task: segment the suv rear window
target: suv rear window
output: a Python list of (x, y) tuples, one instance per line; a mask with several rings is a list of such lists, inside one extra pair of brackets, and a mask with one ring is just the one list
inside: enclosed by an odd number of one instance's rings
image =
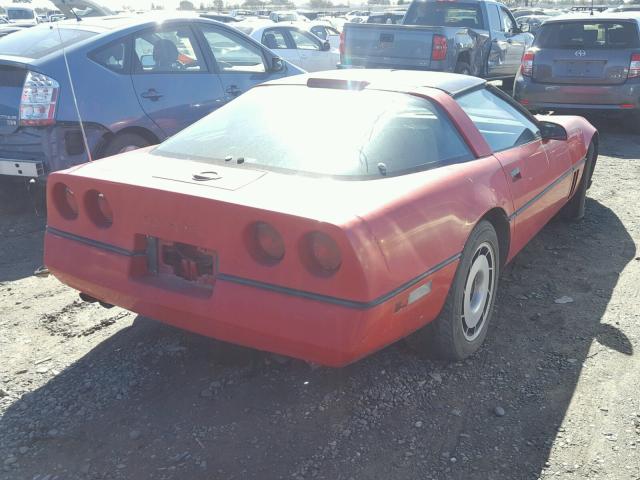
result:
[(397, 175), (473, 159), (472, 155), (458, 133), (445, 114), (427, 100), (401, 93), (377, 91), (355, 91), (299, 86), (272, 86), (255, 88), (164, 142), (154, 150), (155, 154), (187, 160), (198, 160), (213, 164), (225, 164), (225, 157), (244, 158), (243, 163), (262, 168), (293, 173), (311, 174), (349, 179), (363, 179)]
[(635, 22), (597, 21), (592, 21), (582, 22), (556, 22), (543, 24), (536, 37), (534, 45), (541, 48), (549, 48), (586, 49), (603, 48), (616, 49), (637, 48), (640, 44), (638, 37), (638, 32)]
[(479, 4), (472, 4), (425, 1), (417, 1), (412, 3), (407, 13), (403, 23), (407, 25), (438, 26), (463, 27), (479, 29), (484, 29), (483, 22)]
[(0, 54), (6, 55), (27, 57), (35, 59), (43, 57), (60, 49), (69, 46), (97, 34), (94, 32), (78, 29), (55, 28), (48, 26), (44, 26), (40, 27), (36, 26), (28, 29), (16, 32), (0, 38)]

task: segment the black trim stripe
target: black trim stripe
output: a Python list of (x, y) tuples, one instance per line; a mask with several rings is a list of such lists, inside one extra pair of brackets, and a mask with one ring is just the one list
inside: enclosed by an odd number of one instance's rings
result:
[(80, 236), (74, 234), (59, 230), (53, 227), (47, 226), (46, 229), (47, 233), (63, 238), (104, 250), (121, 255), (131, 257), (146, 256), (146, 252), (138, 252), (132, 251), (106, 243)]
[(546, 187), (540, 192), (511, 214), (508, 218), (510, 222), (524, 211), (530, 207), (561, 182), (567, 177), (577, 171), (582, 164), (586, 162), (586, 157), (585, 157), (574, 165), (568, 170)]
[[(357, 301), (345, 299), (277, 285), (218, 272), (215, 279), (289, 295), (356, 309), (367, 309), (375, 307), (387, 301), (418, 283), (461, 258), (461, 253), (457, 253), (396, 288), (368, 302)], [(146, 256), (146, 252), (140, 252), (130, 251), (119, 247), (66, 232), (47, 226), (47, 233), (93, 247), (109, 251), (116, 254), (132, 257)]]

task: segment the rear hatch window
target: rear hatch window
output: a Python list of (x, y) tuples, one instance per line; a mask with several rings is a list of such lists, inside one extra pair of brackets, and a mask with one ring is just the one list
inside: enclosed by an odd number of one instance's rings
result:
[(34, 27), (13, 33), (13, 34), (0, 38), (0, 55), (5, 55), (25, 57), (35, 59), (43, 57), (60, 49), (74, 44), (97, 34), (95, 32), (79, 29), (55, 28), (48, 26)]
[(637, 28), (635, 22), (597, 21), (590, 21), (586, 22), (569, 22), (547, 23), (542, 26), (536, 37), (535, 46), (542, 48), (587, 49), (601, 48), (606, 49), (618, 49), (637, 48), (639, 44)]

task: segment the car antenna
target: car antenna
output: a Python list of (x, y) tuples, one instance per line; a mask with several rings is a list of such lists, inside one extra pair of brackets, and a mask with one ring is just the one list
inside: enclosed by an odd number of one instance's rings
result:
[(82, 21), (82, 19), (78, 14), (75, 9), (76, 8), (71, 8), (70, 10), (71, 12), (75, 17), (78, 23)]
[[(80, 112), (71, 73), (61, 32), (59, 22), (56, 22), (56, 27), (64, 60), (72, 98), (76, 112), (81, 133), (85, 149), (89, 163), (93, 160), (89, 146), (83, 121)], [(77, 15), (72, 8), (72, 11), (77, 18)]]

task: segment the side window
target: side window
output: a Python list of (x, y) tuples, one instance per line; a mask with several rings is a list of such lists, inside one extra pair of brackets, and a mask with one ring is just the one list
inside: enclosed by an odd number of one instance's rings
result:
[(138, 73), (180, 73), (195, 72), (206, 70), (201, 58), (201, 54), (197, 51), (197, 47), (191, 31), (187, 26), (182, 28), (143, 32), (134, 38), (134, 47), (135, 53), (134, 58), (135, 66), (134, 70)]
[(92, 59), (101, 65), (111, 70), (119, 73), (123, 73), (125, 69), (125, 61), (127, 48), (126, 47), (126, 41), (122, 39), (122, 41), (105, 46), (93, 52), (90, 56)]
[(310, 29), (310, 30), (313, 34), (322, 39), (325, 40), (327, 39), (327, 32), (324, 27), (320, 26), (315, 26)]
[(220, 72), (249, 72), (253, 73), (266, 71), (262, 55), (261, 49), (247, 41), (239, 37), (216, 28), (208, 26), (202, 26), (202, 32), (215, 58), (218, 68)]
[(265, 46), (270, 49), (286, 49), (290, 47), (288, 47), (284, 33), (281, 29), (270, 29), (264, 31), (261, 42)]
[(540, 138), (540, 133), (537, 125), (506, 101), (486, 89), (481, 89), (461, 96), (457, 99), (458, 103), (471, 119), (494, 152), (497, 152), (529, 143)]
[(487, 10), (489, 21), (489, 25), (490, 31), (502, 31), (502, 26), (499, 14), (498, 7), (492, 4), (487, 4)]
[(502, 30), (505, 32), (512, 32), (515, 30), (516, 26), (511, 17), (505, 8), (499, 7)]
[(293, 30), (289, 30), (297, 49), (310, 50), (320, 50), (320, 44), (310, 35), (304, 32)]

